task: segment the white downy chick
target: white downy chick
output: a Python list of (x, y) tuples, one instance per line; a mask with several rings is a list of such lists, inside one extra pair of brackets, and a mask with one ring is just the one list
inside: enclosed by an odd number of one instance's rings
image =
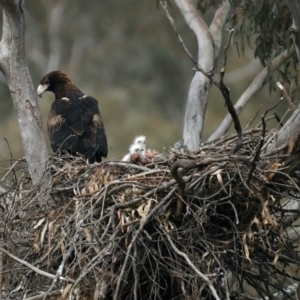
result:
[(133, 144), (137, 144), (144, 145), (145, 148), (146, 146), (146, 141), (147, 143), (146, 138), (146, 136), (142, 135), (140, 136), (135, 137)]
[(127, 154), (123, 157), (122, 161), (130, 161), (132, 155), (139, 154), (141, 158), (143, 158), (145, 154), (145, 146), (141, 144), (132, 144), (129, 149), (129, 153)]

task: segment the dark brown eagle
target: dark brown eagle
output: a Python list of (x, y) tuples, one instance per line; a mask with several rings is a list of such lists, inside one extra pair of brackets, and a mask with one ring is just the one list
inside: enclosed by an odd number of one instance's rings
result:
[(59, 150), (65, 150), (74, 155), (83, 155), (90, 163), (101, 162), (101, 157), (106, 157), (108, 152), (106, 134), (99, 109), (97, 100), (90, 96), (88, 96), (81, 92), (65, 73), (58, 71), (53, 71), (43, 77), (37, 90), (38, 95), (40, 96), (47, 91), (53, 92), (55, 96), (55, 100), (52, 104), (47, 123), (48, 131), (52, 149), (55, 153)]

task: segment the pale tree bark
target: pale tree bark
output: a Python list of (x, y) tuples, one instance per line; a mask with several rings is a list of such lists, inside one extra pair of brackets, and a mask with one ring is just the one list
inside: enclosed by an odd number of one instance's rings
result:
[[(174, 0), (180, 10), (186, 22), (196, 35), (198, 46), (198, 56), (197, 63), (207, 72), (214, 68), (214, 63), (219, 54), (222, 37), (222, 30), (230, 11), (231, 6), (229, 1), (225, 0), (216, 13), (213, 22), (209, 28), (196, 10), (190, 0)], [(190, 85), (187, 102), (185, 116), (183, 137), (184, 143), (190, 151), (194, 151), (198, 149), (201, 139), (202, 132), (207, 103), (208, 94), (210, 86), (210, 82), (208, 78), (200, 72), (196, 72)]]
[(43, 174), (45, 163), (48, 157), (48, 153), (44, 133), (42, 127), (42, 123), (35, 92), (31, 77), (26, 63), (25, 50), (25, 30), (24, 7), (24, 0), (0, 0), (3, 10), (3, 27), (2, 38), (0, 44), (0, 68), (6, 79), (11, 96), (13, 100), (16, 111), (19, 124), (22, 141), (31, 178), (34, 184), (40, 180)]
[[(270, 63), (270, 65), (266, 67), (262, 70), (260, 72), (240, 97), (234, 106), (238, 114), (242, 111), (255, 94), (263, 88), (268, 81), (267, 79), (270, 74), (277, 69), (284, 63), (293, 56), (295, 52), (295, 48), (293, 47), (290, 49), (285, 51), (273, 59)], [(229, 129), (233, 122), (231, 115), (227, 114), (223, 121), (221, 123), (213, 134), (209, 137), (208, 141), (212, 141), (224, 135)]]
[[(244, 109), (245, 105), (249, 102), (253, 95), (263, 87), (267, 81), (267, 77), (282, 64), (292, 57), (296, 51), (299, 60), (300, 58), (300, 30), (300, 4), (298, 0), (287, 0), (293, 19), (293, 24), (290, 30), (291, 31), (294, 43), (294, 47), (285, 51), (277, 57), (273, 59), (270, 65), (262, 70), (242, 95), (235, 105), (235, 109), (239, 114)], [(287, 144), (292, 135), (297, 131), (300, 126), (300, 113), (299, 115), (300, 106), (294, 112), (283, 128), (278, 133), (275, 137), (272, 143), (270, 143), (266, 149), (266, 152), (271, 152), (282, 145)], [(228, 114), (213, 134), (209, 137), (208, 141), (214, 140), (220, 137), (226, 133), (232, 124), (232, 117)]]
[(214, 18), (210, 26), (209, 30), (213, 39), (214, 45), (214, 49), (215, 63), (214, 67), (216, 67), (216, 62), (219, 56), (222, 43), (222, 31), (226, 22), (229, 17), (231, 12), (232, 12), (232, 8), (230, 2), (230, 1), (225, 0), (215, 13)]
[(274, 151), (281, 146), (287, 144), (292, 136), (296, 131), (299, 131), (300, 125), (300, 105), (298, 105), (298, 106), (294, 111), (290, 118), (289, 118), (285, 124), (278, 132), (274, 138), (268, 145), (266, 149), (266, 153), (269, 153)]
[[(191, 82), (188, 94), (185, 116), (183, 137), (184, 143), (190, 151), (194, 151), (198, 149), (201, 139), (205, 114), (206, 110), (208, 93), (210, 84), (209, 79), (200, 72), (196, 72)], [(175, 2), (184, 17), (186, 22), (196, 35), (198, 44), (198, 63), (205, 71), (209, 71), (214, 66), (214, 54), (213, 41), (211, 35), (207, 26), (203, 19), (200, 16), (190, 1), (191, 0), (175, 0)]]

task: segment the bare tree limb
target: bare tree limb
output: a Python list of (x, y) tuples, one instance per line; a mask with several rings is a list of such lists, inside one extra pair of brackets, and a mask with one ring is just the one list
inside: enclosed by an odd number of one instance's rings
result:
[(223, 96), (228, 110), (232, 118), (234, 123), (234, 127), (237, 133), (238, 137), (237, 143), (232, 151), (233, 155), (234, 154), (242, 147), (243, 141), (243, 133), (241, 125), (239, 120), (238, 115), (232, 103), (230, 95), (230, 90), (224, 83), (224, 78), (226, 69), (227, 59), (227, 51), (230, 45), (232, 36), (235, 29), (231, 29), (229, 35), (228, 42), (224, 49), (224, 60), (223, 65), (220, 71), (220, 79), (218, 85), (217, 85), (221, 92)]
[[(215, 60), (217, 60), (219, 56), (221, 46), (222, 42), (222, 30), (228, 19), (228, 18), (232, 11), (232, 7), (229, 0), (225, 0), (215, 13), (214, 18), (209, 28), (209, 30), (213, 39), (214, 43), (214, 52)], [(216, 64), (215, 62), (215, 66), (216, 68)]]
[(283, 85), (279, 82), (277, 82), (278, 89), (279, 88), (282, 92), (285, 99), (286, 99), (290, 106), (290, 108), (294, 110), (296, 108), (292, 101), (291, 97), (288, 94), (286, 90)]
[(24, 7), (24, 0), (0, 0), (3, 10), (3, 27), (2, 38), (0, 44), (0, 68), (6, 79), (16, 110), (24, 149), (31, 179), (35, 183), (41, 178), (44, 172), (45, 163), (48, 157), (48, 153), (44, 133), (42, 127), (42, 122), (31, 77), (26, 63), (25, 50), (25, 30)]
[[(0, 251), (4, 253), (16, 261), (24, 265), (32, 270), (37, 273), (41, 275), (55, 280), (56, 276), (50, 273), (44, 271), (37, 268), (31, 264), (13, 255), (4, 249), (5, 248), (0, 247)], [(59, 279), (63, 281), (72, 282), (74, 282), (74, 280), (63, 277), (60, 276)]]
[(295, 132), (299, 131), (300, 125), (300, 103), (297, 108), (296, 108), (291, 116), (287, 121), (283, 127), (279, 130), (275, 136), (273, 141), (267, 145), (266, 152), (267, 153), (269, 153), (274, 151), (279, 147), (288, 143), (291, 138), (295, 133)]
[(262, 68), (260, 63), (258, 59), (256, 59), (253, 57), (250, 61), (245, 64), (240, 66), (236, 69), (226, 73), (226, 81), (227, 85), (236, 84), (256, 75)]
[[(235, 109), (238, 114), (242, 111), (251, 99), (258, 91), (262, 89), (267, 82), (266, 78), (267, 79), (271, 72), (276, 70), (279, 67), (285, 62), (292, 57), (295, 52), (295, 48), (291, 46), (291, 49), (286, 50), (282, 53), (272, 60), (270, 66), (265, 67), (256, 77), (245, 91), (238, 100), (235, 105)], [(230, 127), (232, 123), (232, 118), (230, 114), (227, 114), (226, 116), (215, 132), (209, 137), (208, 141), (211, 141), (221, 137), (227, 132)]]
[(181, 213), (183, 204), (182, 201), (184, 197), (185, 187), (186, 183), (182, 176), (179, 173), (179, 168), (192, 168), (196, 166), (197, 165), (197, 161), (193, 160), (179, 159), (181, 160), (178, 160), (172, 165), (171, 170), (172, 175), (178, 184), (178, 185), (180, 192), (181, 198), (178, 198), (177, 201), (175, 215), (177, 217), (179, 217)]

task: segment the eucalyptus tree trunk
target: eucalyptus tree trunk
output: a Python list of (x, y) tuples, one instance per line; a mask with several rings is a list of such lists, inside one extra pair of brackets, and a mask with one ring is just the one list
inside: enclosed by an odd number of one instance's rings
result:
[(25, 33), (24, 0), (0, 0), (3, 10), (3, 25), (2, 38), (0, 44), (0, 69), (5, 76), (17, 115), (24, 150), (32, 182), (35, 183), (40, 180), (43, 175), (48, 154), (45, 138), (42, 127), (41, 116), (38, 107), (35, 90), (32, 81), (26, 62), (25, 51)]
[[(225, 24), (231, 11), (231, 5), (229, 0), (224, 0), (216, 12), (213, 20), (209, 28), (195, 8), (191, 0), (174, 0), (189, 27), (192, 29), (196, 36), (198, 44), (198, 55), (197, 64), (207, 72), (214, 69), (214, 65), (218, 58), (222, 40), (222, 31)], [(208, 78), (200, 72), (196, 72), (190, 86), (187, 101), (184, 124), (184, 130), (183, 135), (184, 143), (190, 151), (194, 151), (198, 149), (201, 142), (203, 127), (207, 104), (208, 95), (210, 87), (210, 82)]]

